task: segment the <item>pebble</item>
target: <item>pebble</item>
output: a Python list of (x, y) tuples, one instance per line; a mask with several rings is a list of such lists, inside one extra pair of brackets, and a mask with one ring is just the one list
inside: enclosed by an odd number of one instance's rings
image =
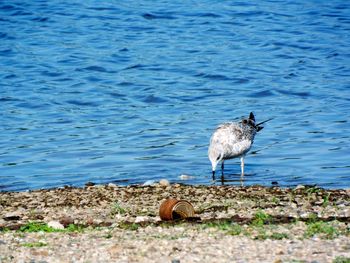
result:
[(64, 216), (59, 219), (59, 223), (63, 225), (65, 227), (66, 227), (71, 224), (74, 224), (74, 219), (72, 217), (68, 216)]
[(155, 184), (157, 182), (154, 180), (147, 180), (147, 181), (143, 183), (143, 186), (150, 186)]
[(60, 222), (56, 221), (49, 221), (47, 225), (52, 228), (57, 229), (64, 229), (64, 227)]
[(170, 184), (168, 180), (166, 179), (162, 179), (159, 181), (159, 185), (162, 186), (169, 186)]
[[(46, 251), (50, 253), (44, 259), (50, 262), (169, 262), (179, 260), (189, 262), (271, 262), (277, 261), (288, 262), (292, 259), (304, 261), (332, 262), (336, 256), (350, 257), (350, 245), (348, 236), (342, 234), (331, 240), (319, 238), (305, 238), (304, 233), (308, 226), (304, 221), (298, 221), (294, 224), (279, 224), (272, 230), (269, 225), (264, 226), (268, 235), (275, 233), (287, 233), (290, 238), (281, 240), (254, 240), (259, 231), (251, 232), (251, 236), (236, 236), (225, 234), (227, 230), (210, 227), (205, 228), (205, 220), (211, 222), (217, 218), (224, 221), (251, 218), (259, 211), (275, 216), (309, 217), (312, 212), (319, 217), (349, 217), (349, 192), (334, 190), (324, 190), (332, 195), (328, 203), (316, 205), (319, 198), (312, 200), (313, 196), (303, 191), (296, 192), (292, 189), (255, 187), (207, 186), (186, 186), (167, 182), (165, 187), (137, 186), (119, 187), (117, 192), (107, 187), (71, 188), (53, 189), (33, 191), (25, 195), (18, 193), (0, 193), (0, 199), (5, 201), (0, 208), (0, 225), (4, 224), (11, 229), (16, 229), (33, 219), (33, 211), (35, 211), (35, 220), (42, 222), (59, 222), (61, 228), (73, 221), (77, 224), (92, 225), (91, 230), (81, 233), (57, 233), (53, 235), (46, 233), (27, 233), (16, 240), (18, 233), (14, 231), (0, 233), (0, 240), (7, 243), (1, 246), (0, 262), (3, 256), (10, 260), (5, 262), (40, 262), (43, 257), (39, 254), (34, 256), (30, 251)], [(163, 225), (158, 214), (160, 202), (168, 197), (190, 200), (200, 218), (200, 222)], [(30, 249), (17, 244), (36, 242), (41, 240), (48, 245)], [(124, 230), (125, 223), (140, 223), (137, 231)], [(2, 218), (14, 219), (13, 215), (19, 216), (21, 221), (7, 221)], [(249, 231), (252, 227), (248, 224), (242, 224), (243, 231)], [(95, 230), (94, 226), (105, 226), (111, 224), (115, 226)], [(120, 213), (111, 213), (117, 202)], [(344, 232), (348, 226), (343, 222), (338, 222)], [(279, 202), (271, 206), (272, 197), (278, 198)], [(248, 248), (250, 253), (241, 253), (243, 248)], [(294, 202), (294, 197), (298, 200), (298, 207)], [(80, 206), (81, 201), (86, 204), (86, 206)], [(41, 220), (37, 215), (45, 216)], [(25, 205), (25, 210), (18, 212)]]
[(148, 222), (153, 221), (155, 221), (148, 216), (137, 216), (135, 219), (134, 223)]
[(17, 212), (9, 212), (11, 213), (6, 213), (3, 217), (4, 220), (7, 221), (11, 221), (20, 220), (21, 218), (21, 214)]
[(179, 176), (179, 179), (184, 180), (188, 180), (193, 178), (194, 177), (189, 175), (183, 174)]
[(297, 185), (295, 188), (295, 190), (305, 189), (305, 186), (303, 185)]
[(7, 223), (4, 219), (0, 219), (0, 228), (5, 227)]
[(87, 187), (90, 187), (95, 185), (96, 184), (92, 182), (88, 182), (84, 185)]

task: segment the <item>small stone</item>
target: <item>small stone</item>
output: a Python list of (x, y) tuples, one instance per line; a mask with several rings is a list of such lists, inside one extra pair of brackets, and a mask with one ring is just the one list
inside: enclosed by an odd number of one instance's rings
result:
[(4, 220), (7, 221), (12, 221), (19, 220), (21, 219), (21, 215), (19, 213), (15, 212), (12, 212), (5, 214), (3, 217)]
[(63, 225), (65, 227), (66, 227), (71, 224), (74, 224), (74, 219), (72, 217), (68, 216), (64, 216), (59, 219), (59, 223)]
[(43, 213), (45, 213), (41, 210), (36, 210), (36, 212), (35, 210), (31, 216), (31, 219), (34, 220), (43, 220), (44, 218)]
[(112, 245), (111, 247), (107, 249), (108, 253), (112, 256), (115, 256), (122, 253), (124, 250), (122, 246), (118, 244), (114, 244), (116, 245)]
[(146, 180), (148, 181), (144, 182), (143, 186), (147, 186), (154, 185), (155, 184), (155, 180)]
[(90, 217), (86, 219), (86, 224), (89, 225), (94, 225), (94, 219)]
[(162, 179), (159, 181), (159, 185), (162, 186), (169, 186), (170, 184), (168, 180), (166, 179)]
[(98, 226), (102, 225), (103, 224), (103, 220), (101, 219), (94, 219), (93, 221), (93, 225)]
[(4, 219), (0, 219), (0, 228), (4, 228), (6, 225), (7, 224), (5, 220)]
[(319, 206), (323, 204), (325, 202), (322, 200), (318, 200), (313, 203), (318, 206)]
[(56, 221), (50, 221), (49, 223), (48, 221), (48, 226), (55, 229), (64, 229), (64, 224), (63, 226), (60, 222)]
[(192, 176), (184, 174), (183, 174), (179, 176), (179, 179), (184, 180), (188, 180), (194, 178)]
[(17, 230), (21, 228), (24, 224), (25, 223), (11, 223), (7, 225), (6, 224), (6, 228), (10, 229), (11, 230)]
[(150, 221), (150, 217), (146, 216), (137, 216), (135, 219), (134, 223), (135, 221), (135, 223), (148, 222)]
[(116, 188), (118, 186), (116, 184), (110, 183), (109, 182), (108, 187), (112, 188)]
[(298, 190), (305, 189), (305, 186), (303, 185), (297, 185), (295, 188), (295, 190)]
[(87, 187), (93, 186), (96, 184), (92, 182), (88, 182), (84, 185)]
[[(50, 253), (46, 250), (35, 250), (31, 251), (31, 254), (35, 256), (47, 257), (49, 254)], [(36, 262), (38, 261), (33, 261)], [(39, 261), (42, 262), (44, 261)]]

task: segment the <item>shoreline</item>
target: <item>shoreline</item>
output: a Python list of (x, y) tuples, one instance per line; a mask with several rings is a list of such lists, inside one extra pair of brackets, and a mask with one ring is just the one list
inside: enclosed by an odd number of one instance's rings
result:
[[(244, 187), (230, 186), (197, 186), (174, 184), (159, 184), (151, 186), (121, 186), (109, 184), (86, 186), (82, 188), (68, 187), (16, 192), (0, 192), (0, 250), (4, 251), (0, 257), (0, 262), (22, 262), (43, 260), (47, 262), (80, 262), (93, 261), (114, 262), (169, 262), (173, 261), (188, 262), (228, 262), (234, 260), (244, 262), (290, 262), (295, 259), (304, 262), (330, 262), (344, 258), (350, 260), (350, 189), (324, 189), (315, 187), (299, 186), (292, 188), (266, 187), (257, 185)], [(158, 212), (161, 202), (170, 197), (190, 201), (195, 208), (196, 218), (190, 220), (162, 221), (159, 217)], [(77, 244), (76, 250), (71, 247), (71, 243)], [(250, 252), (242, 255), (248, 246)], [(190, 248), (197, 253), (192, 254)]]

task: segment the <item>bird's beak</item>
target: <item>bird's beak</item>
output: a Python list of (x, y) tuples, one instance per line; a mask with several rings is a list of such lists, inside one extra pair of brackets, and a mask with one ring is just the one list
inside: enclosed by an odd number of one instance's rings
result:
[(267, 122), (275, 118), (271, 118), (269, 119), (268, 119), (264, 121), (257, 124), (255, 125), (258, 126)]
[(264, 128), (265, 127), (259, 126), (273, 119), (275, 118), (271, 118), (267, 120), (266, 120), (255, 125), (255, 126), (257, 130), (257, 132), (258, 132)]

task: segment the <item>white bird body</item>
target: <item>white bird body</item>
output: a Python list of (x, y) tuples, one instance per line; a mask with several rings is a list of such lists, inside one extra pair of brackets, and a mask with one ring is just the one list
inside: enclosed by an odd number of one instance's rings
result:
[(241, 157), (241, 176), (244, 176), (244, 157), (246, 153), (250, 150), (254, 140), (255, 134), (263, 128), (255, 124), (255, 118), (252, 112), (248, 119), (244, 119), (239, 122), (230, 122), (224, 123), (218, 126), (212, 135), (210, 141), (208, 152), (208, 157), (211, 162), (212, 166), (213, 178), (215, 178), (215, 171), (217, 166), (219, 162), (222, 162), (222, 172), (224, 168), (224, 161), (231, 158)]
[(213, 134), (210, 141), (209, 154), (209, 160), (216, 160), (218, 156), (222, 160), (231, 159), (239, 156), (247, 152), (250, 148), (252, 144), (252, 141), (246, 138), (243, 138), (243, 132), (241, 127), (239, 127), (238, 123), (225, 123), (218, 126), (218, 127)]

